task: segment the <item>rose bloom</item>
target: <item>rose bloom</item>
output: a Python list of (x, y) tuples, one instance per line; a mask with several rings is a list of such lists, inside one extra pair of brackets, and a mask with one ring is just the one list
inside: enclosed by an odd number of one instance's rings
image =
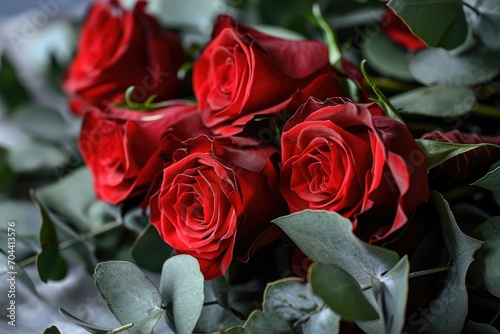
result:
[[(280, 235), (279, 229), (269, 221), (286, 213), (286, 205), (277, 191), (278, 173), (272, 158), (279, 153), (275, 147), (261, 144), (254, 140), (241, 137), (225, 137), (213, 138), (204, 135), (184, 141), (181, 146), (168, 144), (164, 147), (179, 147), (172, 155), (172, 163), (163, 170), (163, 179), (160, 189), (150, 200), (151, 222), (157, 229), (161, 237), (180, 254), (188, 254), (198, 259), (201, 270), (207, 280), (226, 274), (233, 257), (246, 261), (257, 248), (277, 239)], [(173, 140), (171, 136), (164, 141)]]
[(63, 90), (71, 96), (70, 106), (74, 113), (81, 114), (90, 106), (102, 106), (107, 102), (123, 102), (125, 90), (131, 86), (137, 86), (132, 96), (134, 101), (141, 102), (151, 95), (156, 94), (158, 100), (163, 100), (176, 97), (181, 85), (177, 77), (177, 72), (184, 60), (183, 52), (180, 40), (177, 36), (170, 32), (162, 30), (155, 18), (145, 13), (146, 1), (138, 1), (132, 11), (125, 10), (117, 0), (107, 1), (98, 1), (92, 6), (83, 26), (80, 38), (76, 57), (68, 69), (62, 84)]
[(394, 42), (402, 46), (408, 50), (413, 51), (417, 51), (427, 47), (427, 45), (409, 29), (407, 25), (395, 14), (393, 10), (388, 7), (387, 8), (382, 19), (382, 25), (384, 33)]
[[(194, 64), (193, 73), (193, 87), (204, 122), (217, 133), (228, 135), (238, 133), (246, 123), (256, 115), (273, 114), (282, 109), (292, 94), (306, 86), (320, 74), (327, 73), (336, 77), (330, 68), (327, 46), (319, 42), (307, 40), (287, 40), (273, 37), (237, 23), (228, 16), (221, 15), (215, 25), (211, 41)], [(332, 96), (342, 96), (339, 82), (332, 88)]]
[(78, 143), (83, 159), (92, 173), (95, 190), (99, 199), (115, 204), (146, 193), (152, 181), (161, 170), (163, 165), (159, 153), (162, 134), (168, 130), (174, 128), (181, 129), (186, 136), (195, 135), (207, 132), (200, 119), (196, 106), (184, 105), (176, 105), (152, 112), (136, 111), (110, 106), (104, 111), (95, 108), (85, 114)]
[(285, 126), (282, 136), (282, 163), (280, 189), (292, 213), (306, 209), (335, 211), (352, 220), (358, 235), (373, 242), (383, 239), (399, 229), (407, 222), (409, 214), (421, 203), (427, 200), (429, 193), (426, 167), (423, 153), (405, 125), (384, 115), (380, 107), (376, 103), (364, 104), (355, 104), (348, 99), (334, 98), (322, 102), (311, 97), (296, 113)]

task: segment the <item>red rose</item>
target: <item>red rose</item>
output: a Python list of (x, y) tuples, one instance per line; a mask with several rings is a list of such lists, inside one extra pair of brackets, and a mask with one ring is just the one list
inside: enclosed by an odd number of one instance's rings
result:
[[(229, 16), (219, 16), (214, 29), (212, 41), (208, 44), (194, 65), (193, 74), (193, 87), (204, 122), (209, 127), (214, 128), (215, 132), (228, 135), (238, 133), (245, 124), (257, 114), (271, 114), (281, 110), (293, 93), (309, 84), (314, 78), (323, 73), (334, 75), (329, 66), (327, 46), (319, 42), (306, 40), (294, 41), (271, 37), (255, 30), (235, 23)], [(331, 87), (335, 97), (342, 95), (339, 83), (335, 87)]]
[(260, 144), (254, 140), (238, 137), (213, 138), (203, 135), (183, 142), (183, 147), (176, 150), (172, 156), (172, 164), (163, 170), (163, 181), (160, 189), (151, 199), (151, 222), (158, 230), (161, 237), (179, 253), (191, 255), (198, 259), (202, 272), (207, 280), (225, 274), (234, 256), (246, 262), (255, 249), (276, 239), (281, 233), (270, 221), (286, 212), (286, 208), (277, 190), (277, 171), (270, 158), (278, 152), (276, 148)]
[(178, 105), (152, 112), (134, 111), (109, 106), (105, 112), (95, 108), (85, 114), (78, 144), (83, 157), (93, 176), (95, 189), (99, 199), (115, 204), (147, 192), (154, 177), (161, 171), (163, 164), (159, 154), (160, 145), (162, 134), (170, 128), (180, 128), (187, 136), (201, 134), (203, 127), (196, 106)]
[(403, 21), (394, 13), (392, 9), (388, 8), (387, 9), (382, 19), (382, 24), (384, 33), (394, 42), (402, 46), (411, 51), (417, 51), (427, 47), (427, 45), (415, 35), (413, 33)]
[(383, 115), (381, 108), (376, 104), (355, 104), (347, 99), (329, 99), (324, 102), (311, 98), (297, 112), (286, 125), (282, 137), (282, 164), (280, 190), (287, 202), (292, 213), (306, 209), (335, 211), (351, 219), (359, 235), (373, 242), (383, 239), (400, 228), (406, 223), (409, 214), (419, 204), (427, 199), (429, 193), (426, 168), (423, 153), (405, 125)]
[(181, 43), (177, 36), (161, 29), (156, 19), (144, 12), (146, 1), (138, 1), (132, 11), (125, 10), (117, 0), (113, 0), (108, 2), (100, 1), (93, 5), (84, 24), (80, 38), (77, 55), (67, 72), (63, 82), (63, 88), (71, 97), (71, 107), (74, 113), (82, 114), (88, 106), (102, 106), (107, 102), (122, 102), (125, 90), (131, 86), (136, 86), (133, 96), (134, 101), (141, 102), (151, 95), (156, 94), (158, 100), (163, 100), (176, 97), (181, 84), (177, 78), (177, 72), (184, 59)]

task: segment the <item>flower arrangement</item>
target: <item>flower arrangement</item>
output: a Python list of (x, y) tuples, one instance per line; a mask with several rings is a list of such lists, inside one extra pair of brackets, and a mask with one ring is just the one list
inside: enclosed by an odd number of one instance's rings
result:
[[(497, 43), (490, 39), (500, 27), (490, 18), (500, 11), (491, 1), (353, 2), (307, 4), (306, 16), (295, 2), (278, 15), (281, 4), (242, 2), (226, 4), (233, 14), (221, 13), (214, 19), (211, 35), (202, 43), (187, 41), (184, 30), (167, 29), (144, 0), (127, 7), (117, 0), (104, 0), (93, 3), (81, 27), (75, 56), (62, 75), (61, 88), (68, 97), (68, 113), (81, 122), (75, 143), (78, 148), (76, 164), (67, 164), (60, 180), (29, 192), (40, 213), (39, 243), (20, 259), (10, 241), (3, 249), (9, 273), (35, 261), (39, 278), (44, 282), (65, 279), (68, 264), (80, 263), (94, 275), (97, 289), (120, 324), (119, 328), (104, 328), (75, 316), (73, 310), (59, 309), (67, 320), (93, 333), (151, 333), (162, 316), (175, 333), (461, 333), (492, 333), (500, 331), (499, 226), (500, 129), (494, 121), (500, 118), (495, 80), (500, 69)], [(2, 174), (9, 183), (16, 170), (12, 151), (2, 149)], [(268, 24), (287, 26), (286, 37), (267, 27), (252, 26), (249, 13), (256, 10)], [(143, 271), (160, 273), (160, 286), (155, 286)], [(86, 200), (74, 201), (72, 193), (88, 191)], [(7, 184), (0, 189), (9, 197), (15, 183)], [(367, 22), (352, 13), (370, 14)], [(44, 333), (61, 333), (54, 325)], [(374, 21), (378, 30), (370, 33)]]

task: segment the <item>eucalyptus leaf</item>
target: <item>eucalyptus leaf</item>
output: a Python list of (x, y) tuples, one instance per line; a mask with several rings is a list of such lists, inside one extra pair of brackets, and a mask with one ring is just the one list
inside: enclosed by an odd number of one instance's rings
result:
[(9, 254), (6, 245), (0, 245), (0, 268), (1, 276), (11, 271), (16, 272), (16, 276), (34, 295), (39, 295), (34, 284), (30, 277), (23, 268), (19, 264), (17, 259), (12, 266), (12, 262), (9, 262), (7, 254)]
[(113, 330), (111, 329), (104, 328), (90, 324), (76, 317), (68, 312), (62, 308), (58, 308), (61, 315), (65, 318), (78, 326), (83, 328), (89, 332), (95, 334), (106, 334), (111, 331)]
[(7, 162), (12, 170), (17, 173), (24, 173), (33, 172), (39, 170), (55, 169), (63, 165), (68, 159), (68, 157), (66, 153), (60, 149), (54, 146), (40, 142), (28, 140), (20, 143), (7, 152)]
[(496, 328), (491, 325), (483, 323), (477, 323), (470, 321), (469, 320), (464, 328), (462, 333), (467, 334), (499, 334), (500, 332)]
[(500, 193), (500, 166), (487, 173), (485, 176), (478, 180), (471, 184), (478, 186), (479, 186), (496, 193)]
[(471, 265), (469, 275), (474, 282), (475, 283), (486, 288), (490, 293), (500, 299), (500, 268), (498, 265), (500, 262), (500, 216), (497, 216), (490, 219), (475, 228), (472, 234), (473, 238), (485, 241), (481, 248), (475, 255), (475, 260)]
[(252, 334), (266, 334), (270, 333), (277, 334), (294, 334), (292, 327), (286, 319), (280, 315), (276, 313), (267, 313), (259, 311), (254, 311), (249, 317), (243, 327), (248, 330)]
[(287, 320), (293, 323), (300, 319), (304, 318), (307, 314), (315, 312), (323, 303), (320, 298), (311, 293), (309, 286), (304, 283), (300, 278), (286, 278), (268, 284), (264, 292), (263, 311), (269, 313), (277, 313)]
[(37, 254), (36, 263), (39, 276), (42, 281), (46, 283), (49, 279), (54, 280), (58, 280), (62, 279), (66, 276), (67, 270), (65, 262), (59, 252), (59, 243), (54, 224), (48, 215), (45, 208), (41, 205), (34, 191), (32, 191), (31, 194), (32, 199), (40, 210), (40, 214), (42, 218), (42, 223), (40, 231), (40, 240), (41, 252)]
[(471, 144), (465, 144), (445, 142), (437, 141), (426, 139), (417, 139), (416, 141), (424, 153), (426, 162), (427, 168), (430, 169), (439, 165), (449, 159), (477, 148), (484, 146), (490, 146), (499, 147), (496, 145), (487, 143)]
[(173, 249), (160, 237), (155, 227), (149, 224), (137, 238), (131, 248), (131, 254), (137, 264), (146, 269), (158, 272), (161, 271), (164, 263), (173, 253)]
[(422, 0), (416, 1), (396, 0), (392, 0), (387, 4), (395, 13), (403, 19), (413, 32), (419, 37), (428, 45), (434, 47), (439, 47), (447, 49), (453, 49), (461, 45), (466, 40), (468, 27), (463, 9), (461, 0)]
[[(405, 322), (405, 314), (408, 290), (409, 261), (405, 255), (392, 269), (380, 278), (372, 277), (372, 283), (373, 293), (378, 303), (380, 313), (384, 327), (384, 333), (392, 333), (396, 334), (401, 333)], [(362, 324), (358, 322), (361, 328), (363, 328)]]
[(119, 322), (123, 325), (133, 323), (134, 325), (129, 331), (134, 334), (147, 334), (152, 333), (153, 329), (164, 312), (162, 305), (161, 295), (156, 287), (144, 273), (135, 265), (129, 262), (121, 261), (111, 261), (99, 263), (96, 267), (94, 275), (98, 289), (108, 306)]
[(61, 334), (61, 333), (57, 327), (56, 326), (52, 326), (48, 328), (42, 333), (45, 334)]
[(333, 311), (341, 316), (345, 320), (355, 321), (358, 320), (372, 320), (380, 318), (378, 314), (364, 295), (358, 282), (351, 276), (343, 270), (333, 265), (317, 263), (312, 265), (309, 271), (309, 280), (311, 284), (312, 290), (316, 295), (322, 298), (325, 302)]
[(312, 314), (306, 322), (302, 324), (301, 329), (303, 334), (335, 334), (339, 332), (340, 324), (340, 316), (327, 307), (326, 307), (317, 312)]
[(469, 86), (474, 85), (488, 81), (495, 77), (500, 71), (500, 62), (496, 54), (477, 46), (463, 53), (458, 54), (438, 48), (431, 48), (423, 50), (414, 55), (410, 61), (409, 69), (415, 79), (425, 85), (438, 85)]
[(364, 243), (355, 236), (352, 230), (352, 223), (346, 218), (335, 212), (306, 210), (278, 218), (272, 221), (279, 226), (297, 245), (308, 257), (317, 262), (336, 265), (353, 277), (363, 286), (371, 284), (371, 276), (379, 277), (393, 267), (398, 261), (398, 255), (391, 251)]
[(87, 231), (95, 227), (89, 219), (88, 211), (92, 204), (97, 201), (95, 193), (92, 184), (92, 177), (87, 167), (80, 167), (62, 178), (57, 182), (37, 189), (37, 193), (41, 201), (53, 212), (64, 218), (70, 226), (75, 227), (78, 231), (83, 232)]
[(166, 314), (173, 330), (177, 333), (182, 334), (188, 334), (192, 333), (201, 314), (204, 301), (204, 278), (202, 274), (197, 260), (193, 257), (189, 255), (178, 255), (170, 258), (164, 263), (161, 276), (160, 288), (162, 301), (162, 305), (173, 308), (172, 315), (168, 311)]
[(3, 53), (0, 59), (0, 96), (10, 110), (12, 110), (18, 106), (30, 100), (30, 96), (27, 90), (21, 83), (14, 67)]
[(467, 271), (473, 259), (473, 254), (481, 247), (482, 242), (465, 235), (458, 227), (448, 204), (444, 199), (440, 193), (432, 192), (431, 198), (438, 212), (440, 219), (446, 246), (448, 250), (450, 262), (454, 267), (448, 271), (444, 286), (432, 304), (430, 312), (421, 315), (426, 322), (426, 328), (428, 332), (437, 333), (459, 333), (463, 328), (468, 310), (468, 299), (465, 281)]
[(366, 38), (364, 41), (364, 46), (362, 50), (364, 58), (366, 58), (369, 63), (369, 65), (382, 75), (405, 81), (415, 81), (409, 71), (409, 60), (407, 51), (405, 49), (391, 41), (383, 34), (379, 34), (375, 36)]
[(464, 8), (469, 11), (468, 17), (471, 24), (474, 28), (475, 33), (483, 43), (487, 47), (494, 50), (500, 50), (500, 41), (497, 37), (500, 29), (500, 3), (496, 0), (468, 0), (463, 1), (475, 9), (470, 11), (468, 7)]
[(403, 113), (434, 117), (452, 117), (461, 116), (467, 113), (474, 105), (476, 101), (473, 90), (467, 87), (439, 86), (434, 86), (430, 87), (423, 87), (411, 90), (391, 97), (390, 102)]
[(0, 147), (0, 178), (2, 181), (0, 184), (0, 194), (3, 193), (7, 193), (11, 190), (15, 183), (15, 175), (10, 167), (7, 162), (7, 151)]
[(65, 130), (66, 128), (64, 120), (59, 113), (55, 110), (47, 107), (34, 104), (26, 104), (15, 110), (14, 114), (12, 118), (15, 123), (24, 132), (30, 135), (32, 138), (50, 142), (61, 142), (66, 136)]

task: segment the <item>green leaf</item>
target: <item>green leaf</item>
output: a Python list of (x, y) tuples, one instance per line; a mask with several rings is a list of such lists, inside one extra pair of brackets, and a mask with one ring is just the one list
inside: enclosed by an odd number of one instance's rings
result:
[(61, 334), (61, 333), (57, 327), (56, 326), (52, 326), (48, 328), (42, 333), (45, 334)]
[(461, 0), (422, 0), (416, 1), (392, 0), (387, 4), (395, 13), (403, 19), (413, 32), (418, 36), (428, 45), (432, 47), (439, 47), (447, 49), (453, 49), (461, 45), (466, 40), (468, 27), (463, 9)]
[(407, 52), (407, 50), (391, 41), (383, 34), (379, 34), (372, 37), (367, 37), (364, 42), (364, 46), (362, 50), (364, 59), (365, 57), (368, 61), (370, 66), (382, 75), (405, 81), (415, 81), (409, 71), (409, 62)]
[(193, 332), (196, 333), (205, 333), (220, 332), (221, 328), (224, 329), (235, 326), (240, 326), (244, 323), (229, 310), (228, 300), (227, 285), (224, 277), (220, 275), (220, 277), (204, 282), (204, 303), (209, 305), (204, 305), (199, 319)]
[(228, 329), (223, 333), (234, 334), (253, 334), (251, 331), (245, 328), (241, 327), (233, 327)]
[(157, 288), (143, 272), (135, 265), (129, 262), (121, 261), (110, 261), (100, 263), (96, 266), (94, 275), (98, 289), (108, 306), (119, 322), (123, 325), (133, 323), (134, 325), (129, 331), (135, 334), (145, 334), (152, 333), (153, 329), (158, 321), (161, 317), (164, 311), (160, 294)]
[[(137, 238), (131, 248), (131, 252), (132, 256), (138, 265), (146, 269), (158, 272), (161, 272), (164, 262), (173, 254), (173, 250), (159, 235), (155, 227), (149, 224)], [(154, 252), (155, 256), (151, 256)]]
[(500, 48), (500, 41), (497, 37), (500, 29), (500, 3), (495, 0), (467, 0), (463, 2), (473, 6), (475, 10), (465, 7), (464, 8), (469, 11), (468, 16), (470, 24), (474, 27), (475, 34), (484, 44), (484, 45), (490, 49), (498, 51)]
[(430, 169), (439, 165), (447, 160), (456, 156), (467, 152), (483, 146), (489, 146), (500, 147), (493, 144), (486, 143), (474, 144), (464, 144), (445, 142), (437, 141), (426, 139), (417, 139), (416, 141), (424, 153), (426, 162), (427, 168)]
[(0, 95), (7, 106), (11, 110), (15, 109), (18, 106), (30, 100), (30, 96), (28, 92), (22, 84), (21, 84), (13, 66), (2, 53), (0, 60)]
[(311, 284), (312, 290), (317, 296), (321, 297), (330, 308), (341, 316), (343, 319), (352, 321), (361, 320), (372, 320), (380, 318), (376, 311), (371, 305), (364, 295), (358, 282), (351, 276), (343, 270), (333, 265), (317, 263), (312, 265), (309, 271), (309, 280)]
[(463, 86), (469, 86), (474, 85), (488, 81), (495, 77), (500, 71), (500, 63), (498, 59), (498, 55), (477, 46), (463, 53), (458, 54), (441, 49), (426, 49), (419, 52), (410, 60), (410, 71), (415, 79), (425, 85), (440, 85)]
[(398, 261), (398, 255), (394, 252), (365, 243), (357, 238), (352, 231), (352, 223), (346, 218), (335, 212), (306, 210), (278, 218), (272, 221), (279, 226), (297, 245), (308, 257), (317, 262), (333, 264), (343, 269), (363, 286), (371, 284), (371, 276), (379, 277), (393, 267)]
[(7, 151), (0, 147), (0, 178), (2, 181), (0, 184), (0, 194), (5, 193), (9, 193), (15, 183), (15, 175), (9, 166), (7, 162)]
[(482, 323), (476, 323), (469, 320), (464, 328), (462, 333), (467, 334), (499, 334), (500, 332), (494, 327), (488, 324)]
[(17, 173), (24, 173), (33, 172), (39, 170), (48, 170), (55, 169), (63, 165), (68, 159), (68, 155), (60, 149), (54, 146), (40, 142), (28, 140), (17, 145), (7, 152), (7, 162), (12, 170)]
[(366, 60), (363, 60), (360, 65), (360, 69), (366, 81), (370, 86), (378, 98), (377, 102), (379, 103), (384, 112), (386, 116), (390, 117), (404, 124), (404, 122), (400, 115), (398, 111), (370, 78), (365, 69)]
[(459, 228), (451, 211), (448, 204), (439, 193), (432, 192), (431, 197), (439, 215), (443, 232), (443, 236), (449, 255), (449, 259), (454, 267), (448, 271), (447, 277), (443, 288), (433, 303), (440, 307), (433, 307), (432, 312), (427, 312), (421, 316), (427, 321), (427, 331), (434, 333), (459, 333), (464, 325), (468, 309), (468, 299), (465, 281), (467, 271), (473, 259), (473, 255), (481, 246), (482, 242), (465, 235)]
[[(11, 271), (16, 272), (16, 276), (19, 280), (25, 284), (25, 287), (27, 287), (33, 295), (38, 296), (35, 286), (30, 277), (23, 268), (18, 263), (16, 258), (13, 269), (10, 265), (13, 264), (8, 262), (8, 248), (5, 242), (3, 245), (0, 245), (0, 268), (1, 276)], [(16, 241), (16, 250), (17, 248), (17, 239)], [(17, 256), (17, 251), (16, 254)]]
[(59, 308), (59, 311), (62, 316), (74, 324), (82, 328), (83, 328), (89, 332), (95, 334), (106, 334), (111, 331), (113, 330), (111, 329), (104, 328), (90, 324), (74, 316), (62, 308)]
[(301, 329), (303, 334), (335, 334), (339, 332), (340, 322), (340, 316), (327, 307), (326, 307), (317, 312), (312, 314), (306, 322), (302, 324)]
[[(378, 303), (384, 329), (383, 333), (392, 333), (396, 334), (402, 332), (405, 321), (405, 314), (408, 291), (409, 262), (406, 254), (390, 271), (383, 275), (380, 279), (373, 277), (372, 280), (373, 293)], [(358, 324), (363, 328), (362, 324)]]
[(291, 326), (287, 320), (279, 314), (275, 313), (267, 313), (255, 310), (257, 311), (252, 312), (243, 327), (253, 334), (266, 334), (270, 333), (277, 334), (292, 334), (294, 333)]
[(423, 87), (411, 90), (391, 97), (390, 100), (395, 107), (399, 109), (401, 113), (415, 114), (433, 117), (454, 117), (466, 114), (474, 105), (476, 101), (473, 90), (467, 87), (439, 86), (433, 86), (431, 87)]
[(62, 117), (56, 110), (46, 107), (34, 104), (26, 104), (15, 110), (12, 120), (15, 122), (22, 131), (30, 135), (32, 138), (55, 143), (60, 142), (66, 138), (66, 125)]
[(59, 244), (54, 224), (48, 215), (45, 208), (40, 203), (34, 191), (32, 191), (31, 194), (32, 199), (39, 209), (42, 219), (42, 223), (40, 231), (40, 240), (41, 252), (37, 254), (36, 264), (39, 276), (42, 281), (46, 283), (49, 280), (61, 280), (66, 276), (67, 270), (65, 262), (59, 252)]
[(500, 263), (500, 217), (498, 216), (490, 219), (475, 228), (471, 235), (478, 240), (482, 240), (485, 242), (475, 255), (475, 261), (471, 264), (470, 275), (471, 279), (477, 284), (486, 288), (490, 293), (499, 298), (500, 298), (500, 268), (498, 264)]
[(168, 259), (164, 264), (161, 276), (160, 288), (162, 300), (162, 304), (173, 309), (173, 314), (167, 312), (167, 316), (172, 328), (176, 333), (183, 334), (188, 334), (192, 333), (200, 316), (204, 301), (204, 278), (202, 274), (197, 260), (193, 257), (189, 255), (178, 255)]
[(482, 187), (493, 192), (500, 193), (500, 166), (487, 173), (485, 176), (478, 180), (471, 184)]
[(314, 3), (312, 7), (312, 13), (315, 20), (318, 25), (322, 30), (324, 34), (325, 38), (325, 43), (328, 47), (329, 58), (329, 62), (333, 67), (341, 60), (342, 54), (338, 45), (337, 37), (332, 29), (325, 20), (322, 15), (321, 10), (318, 4)]
[[(317, 262), (335, 265), (345, 271), (357, 281), (360, 286), (364, 287), (379, 284), (378, 289), (368, 289), (364, 291), (365, 296), (377, 311), (379, 315), (391, 307), (385, 303), (395, 303), (393, 310), (395, 315), (392, 319), (384, 318), (374, 321), (357, 322), (363, 330), (370, 332), (381, 332), (396, 331), (404, 320), (404, 308), (400, 309), (402, 298), (406, 298), (407, 276), (403, 276), (407, 263), (406, 257), (398, 265), (398, 255), (391, 251), (364, 243), (353, 234), (351, 221), (334, 212), (306, 210), (276, 219), (273, 222), (280, 226), (308, 257)], [(377, 305), (379, 300), (384, 300), (381, 307)], [(392, 274), (391, 268), (396, 274)]]
[(63, 218), (69, 225), (74, 227), (78, 231), (83, 232), (87, 231), (97, 226), (90, 221), (88, 212), (92, 204), (97, 201), (94, 189), (91, 175), (87, 167), (80, 167), (64, 177), (57, 182), (40, 188), (37, 191), (39, 198), (47, 207), (52, 212)]

